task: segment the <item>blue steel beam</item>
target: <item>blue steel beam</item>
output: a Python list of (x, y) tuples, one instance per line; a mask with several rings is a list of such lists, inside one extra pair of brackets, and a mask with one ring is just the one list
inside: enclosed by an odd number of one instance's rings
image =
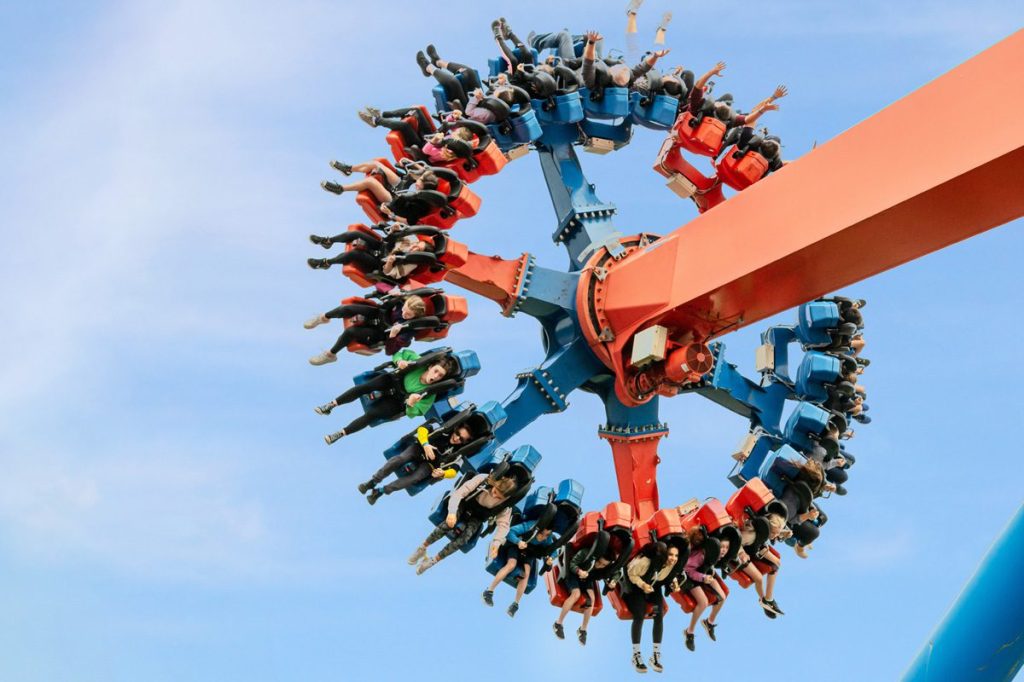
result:
[(1012, 680), (1024, 664), (1024, 534), (1024, 506), (1021, 506), (1006, 528), (982, 560), (976, 572), (903, 677), (904, 682), (935, 682), (953, 680), (960, 682), (991, 682)]

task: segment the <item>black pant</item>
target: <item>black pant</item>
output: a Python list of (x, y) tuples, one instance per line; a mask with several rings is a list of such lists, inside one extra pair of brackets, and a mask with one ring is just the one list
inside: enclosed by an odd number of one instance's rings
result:
[(450, 67), (457, 68), (464, 78), (460, 81), (452, 70), (439, 68), (434, 70), (433, 75), (444, 89), (446, 98), (449, 101), (458, 103), (463, 110), (467, 106), (469, 99), (467, 95), (467, 90), (471, 92), (482, 87), (475, 70), (461, 65), (448, 63)]
[(511, 64), (510, 70), (514, 72), (515, 68), (520, 64), (533, 64), (533, 54), (531, 48), (527, 46), (509, 29), (506, 34), (508, 38), (519, 50), (521, 57), (517, 58), (512, 49), (501, 39), (497, 39), (498, 47)]
[(398, 455), (389, 459), (370, 479), (375, 486), (387, 477), (410, 463), (416, 463), (416, 468), (410, 473), (395, 480), (383, 487), (383, 493), (388, 494), (408, 488), (430, 478), (431, 476), (432, 468), (422, 456), (422, 447), (417, 443), (412, 443)]
[(349, 423), (344, 429), (347, 436), (364, 428), (377, 419), (383, 419), (387, 420), (398, 416), (404, 412), (405, 406), (405, 393), (401, 389), (400, 379), (391, 374), (381, 373), (370, 378), (367, 382), (354, 386), (343, 393), (336, 398), (336, 404), (341, 405), (351, 402), (364, 395), (377, 391), (384, 392), (383, 396), (370, 403), (364, 414)]
[(364, 304), (355, 303), (340, 306), (324, 314), (328, 319), (345, 319), (359, 314), (367, 320), (361, 325), (356, 325), (346, 328), (331, 348), (332, 353), (337, 354), (339, 350), (353, 342), (357, 342), (370, 346), (382, 343), (386, 340), (387, 333), (383, 328), (382, 311), (380, 307)]
[(369, 273), (378, 271), (382, 269), (383, 263), (380, 258), (368, 251), (360, 249), (353, 249), (344, 252), (332, 258), (326, 259), (326, 262), (333, 265), (346, 265), (351, 264), (355, 265), (365, 272)]
[(640, 644), (641, 640), (642, 630), (648, 604), (657, 604), (656, 614), (653, 619), (653, 643), (660, 644), (663, 633), (663, 615), (661, 607), (661, 590), (655, 589), (650, 595), (644, 592), (638, 587), (632, 585), (629, 591), (623, 593), (623, 599), (633, 617), (631, 628), (631, 639), (633, 644)]

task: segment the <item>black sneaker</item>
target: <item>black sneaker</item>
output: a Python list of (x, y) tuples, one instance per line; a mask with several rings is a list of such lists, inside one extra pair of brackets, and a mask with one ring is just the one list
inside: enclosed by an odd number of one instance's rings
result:
[(375, 483), (372, 481), (368, 481), (358, 485), (358, 490), (360, 494), (366, 494), (369, 490), (375, 486)]
[(690, 651), (695, 651), (695, 638), (694, 634), (684, 631), (685, 644), (686, 648)]
[(326, 191), (339, 195), (343, 193), (344, 189), (342, 185), (332, 182), (326, 180), (321, 182), (321, 187)]
[(329, 415), (335, 406), (333, 403), (326, 403), (328, 404), (321, 405), (314, 408), (314, 410), (317, 414), (324, 415)]
[(336, 170), (347, 176), (351, 175), (353, 170), (352, 166), (336, 160), (332, 160), (329, 165)]
[(519, 609), (519, 605), (518, 602), (513, 602), (508, 606), (506, 613), (510, 618), (514, 618), (516, 614)]
[(783, 611), (779, 608), (775, 600), (770, 600), (769, 603), (771, 604), (773, 611), (779, 615), (785, 615)]
[(581, 646), (585, 646), (587, 639), (587, 631), (581, 628), (577, 629), (577, 637), (579, 642)]
[(370, 493), (367, 497), (367, 501), (370, 505), (374, 505), (378, 499), (384, 495), (383, 489), (375, 488)]
[(331, 264), (325, 259), (308, 258), (307, 261), (307, 265), (312, 269), (329, 269)]
[(493, 600), (493, 591), (489, 590), (485, 590), (482, 594), (482, 599), (485, 605), (491, 607), (494, 605)]
[(658, 673), (663, 672), (663, 667), (660, 662), (660, 652), (655, 651), (649, 659), (651, 669)]
[(643, 661), (642, 654), (639, 652), (634, 652), (632, 659), (633, 665), (636, 672), (641, 673), (646, 673), (648, 670), (646, 666)]
[(426, 53), (430, 60), (433, 65), (438, 66), (440, 58), (433, 43), (426, 46)]
[(561, 639), (565, 639), (563, 624), (555, 622), (553, 625), (553, 631), (557, 638)]
[(416, 61), (422, 72), (425, 77), (429, 77), (430, 73), (427, 68), (430, 64), (430, 62), (422, 50), (416, 53)]
[(715, 628), (716, 630), (717, 624), (712, 623), (707, 619), (703, 619), (701, 622), (707, 632), (708, 636), (712, 641), (716, 641)]
[(317, 244), (326, 249), (330, 249), (333, 245), (333, 243), (328, 237), (324, 237), (314, 234), (309, 235), (309, 239), (313, 244)]
[(775, 619), (778, 615), (772, 607), (771, 602), (765, 599), (760, 599), (759, 604), (763, 610), (766, 616), (771, 619)]

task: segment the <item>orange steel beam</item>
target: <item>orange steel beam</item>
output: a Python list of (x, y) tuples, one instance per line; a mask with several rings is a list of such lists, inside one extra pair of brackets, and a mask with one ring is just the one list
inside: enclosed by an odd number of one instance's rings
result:
[[(677, 331), (692, 330), (709, 339), (945, 247), (1024, 215), (1024, 129), (1017, 114), (1024, 110), (1024, 91), (1018, 79), (1024, 64), (1024, 30), (1018, 32), (895, 103), (651, 245), (637, 250), (608, 270), (599, 309), (615, 338), (601, 342), (594, 324), (582, 326), (594, 350), (622, 376), (624, 356), (635, 332), (657, 322)], [(964, 102), (994, 102), (998, 113), (963, 111)], [(658, 284), (651, 283), (651, 273), (659, 273)]]
[(524, 254), (514, 261), (507, 260), (497, 256), (483, 256), (470, 251), (466, 263), (460, 267), (449, 270), (446, 274), (445, 279), (459, 286), (496, 302), (501, 306), (503, 314), (509, 315), (521, 286), (521, 279), (529, 256)]

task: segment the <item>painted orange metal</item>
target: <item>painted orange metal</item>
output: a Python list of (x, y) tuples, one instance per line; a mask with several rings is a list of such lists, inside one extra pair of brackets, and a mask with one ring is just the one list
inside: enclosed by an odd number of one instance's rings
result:
[[(445, 278), (458, 286), (497, 302), (502, 308), (502, 313), (508, 315), (514, 304), (519, 289), (520, 279), (528, 261), (528, 255), (524, 254), (517, 260), (508, 260), (495, 256), (484, 256), (469, 251), (465, 264), (448, 271)], [(449, 244), (461, 244), (450, 239)]]
[[(638, 249), (606, 271), (600, 301), (589, 302), (608, 331), (601, 341), (595, 323), (582, 326), (597, 355), (606, 361), (620, 379), (625, 376), (626, 352), (635, 332), (657, 322), (677, 332), (690, 329), (703, 341), (935, 251), (1024, 215), (1024, 131), (1015, 114), (1024, 109), (1024, 91), (1017, 82), (1024, 63), (1024, 31), (1020, 31), (893, 104), (651, 245)], [(973, 117), (955, 108), (963, 100), (995, 103), (1002, 115)], [(585, 271), (579, 285), (585, 293), (594, 272)], [(594, 317), (581, 305), (581, 320)], [(653, 285), (650, 273), (659, 273), (659, 282)]]

